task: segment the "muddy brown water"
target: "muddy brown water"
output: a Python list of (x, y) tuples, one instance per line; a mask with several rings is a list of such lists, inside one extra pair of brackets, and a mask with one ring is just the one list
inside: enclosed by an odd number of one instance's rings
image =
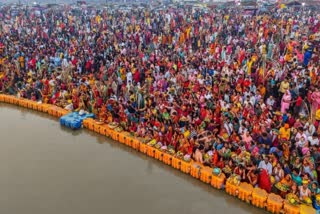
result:
[(116, 214), (193, 214), (197, 213), (206, 214), (222, 213), (227, 214), (244, 214), (249, 213), (253, 214), (266, 213), (265, 211), (255, 208), (234, 198), (174, 169), (107, 138), (86, 130), (72, 131), (60, 126), (58, 120), (45, 114), (22, 108), (0, 103), (0, 116), (1, 120), (0, 127), (0, 214)]

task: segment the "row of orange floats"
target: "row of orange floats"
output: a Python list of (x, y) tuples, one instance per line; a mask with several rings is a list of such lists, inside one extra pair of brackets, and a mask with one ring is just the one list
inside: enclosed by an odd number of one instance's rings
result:
[[(209, 184), (216, 189), (223, 189), (224, 187), (227, 194), (234, 196), (245, 202), (250, 203), (254, 206), (265, 209), (272, 213), (299, 214), (316, 214), (316, 211), (312, 207), (304, 205), (296, 206), (284, 200), (278, 195), (272, 193), (268, 194), (265, 190), (259, 188), (255, 188), (251, 185), (244, 182), (237, 185), (227, 181), (225, 175), (222, 173), (218, 175), (213, 174), (213, 169), (192, 161), (188, 162), (182, 160), (172, 155), (167, 153), (141, 142), (140, 140), (130, 135), (130, 133), (124, 132), (118, 132), (107, 124), (98, 124), (94, 119), (88, 118), (83, 121), (83, 126), (92, 131), (108, 137), (132, 148), (158, 160), (184, 173), (189, 174), (193, 177), (200, 180), (205, 183)], [(36, 102), (7, 95), (0, 94), (0, 102), (10, 103), (35, 110), (48, 113), (53, 116), (60, 117), (68, 113), (68, 111), (53, 105), (45, 104), (40, 104)]]
[(280, 196), (273, 193), (268, 194), (265, 190), (258, 188), (254, 188), (252, 185), (245, 182), (241, 183), (238, 185), (227, 181), (225, 187), (225, 191), (230, 195), (237, 197), (241, 200), (251, 204), (254, 206), (265, 209), (270, 212), (273, 213), (297, 214), (301, 213), (302, 214), (317, 214), (314, 208), (310, 206), (304, 205), (294, 205), (289, 202), (285, 200)]
[(0, 94), (0, 102), (2, 102), (17, 105), (22, 107), (31, 109), (37, 111), (44, 112), (56, 117), (60, 117), (68, 113), (70, 112), (62, 108), (58, 107), (54, 105), (48, 104), (39, 103), (31, 100), (25, 99), (3, 94)]

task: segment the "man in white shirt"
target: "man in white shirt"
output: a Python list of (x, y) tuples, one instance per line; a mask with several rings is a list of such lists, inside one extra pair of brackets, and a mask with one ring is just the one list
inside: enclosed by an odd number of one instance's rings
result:
[(270, 176), (272, 173), (272, 166), (270, 162), (269, 163), (269, 158), (267, 155), (264, 159), (264, 161), (261, 161), (259, 164), (258, 168), (261, 169), (265, 169), (268, 173)]
[(295, 139), (297, 141), (303, 137), (305, 141), (307, 140), (307, 136), (304, 132), (303, 128), (301, 127), (298, 128), (298, 133), (296, 134)]
[(205, 93), (205, 98), (208, 100), (212, 98), (212, 95), (210, 91), (207, 91), (206, 95)]
[(314, 125), (312, 124), (306, 123), (304, 127), (305, 131), (305, 134), (309, 137), (313, 135), (316, 131), (316, 129)]
[(129, 69), (129, 71), (126, 75), (127, 84), (131, 83), (132, 81), (133, 76), (131, 71)]
[(250, 99), (250, 102), (252, 106), (254, 106), (256, 102), (256, 99), (254, 95), (253, 94), (252, 92)]
[(308, 137), (308, 141), (309, 141), (311, 146), (318, 145), (319, 145), (319, 139), (317, 135), (318, 134), (313, 134), (313, 135)]
[(266, 103), (269, 108), (273, 108), (275, 101), (273, 97), (274, 96), (270, 96), (267, 100)]

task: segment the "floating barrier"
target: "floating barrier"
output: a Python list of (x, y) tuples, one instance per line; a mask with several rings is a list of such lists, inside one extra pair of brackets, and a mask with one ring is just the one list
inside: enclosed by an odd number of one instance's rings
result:
[(151, 157), (154, 157), (155, 155), (155, 151), (156, 149), (154, 147), (147, 145), (147, 155)]
[(28, 108), (28, 101), (29, 100), (21, 99), (19, 101), (19, 106), (23, 107)]
[[(83, 114), (81, 115), (77, 112), (73, 112), (68, 114), (67, 114), (61, 117), (60, 120), (60, 124), (69, 128), (74, 129), (80, 129), (82, 125), (83, 120), (87, 118), (92, 118), (95, 116), (92, 114)], [(51, 113), (56, 115), (61, 113), (59, 109), (50, 108), (48, 111), (49, 115), (51, 111)]]
[(238, 197), (239, 199), (248, 203), (251, 201), (253, 189), (254, 189), (252, 185), (248, 183), (244, 182), (242, 184), (241, 182), (239, 186), (238, 187)]
[(19, 99), (15, 97), (9, 96), (7, 98), (8, 103), (13, 104), (15, 105), (19, 103)]
[(268, 198), (268, 194), (265, 190), (258, 188), (254, 188), (253, 192), (252, 193), (252, 199), (251, 204), (257, 207), (261, 208), (265, 208), (267, 199)]
[(225, 182), (225, 178), (226, 178), (225, 174), (221, 173), (218, 175), (213, 174), (211, 178), (211, 186), (215, 188), (220, 190), (223, 189)]
[(139, 151), (145, 154), (147, 153), (147, 145), (143, 143), (140, 143)]
[(59, 117), (64, 116), (59, 113), (65, 110), (59, 107), (53, 106), (52, 106), (48, 108), (48, 114), (55, 117)]
[(128, 136), (123, 132), (119, 134), (119, 138), (118, 141), (123, 144), (125, 144)]
[(163, 152), (160, 150), (155, 150), (155, 157), (154, 155), (155, 159), (156, 159), (160, 161), (162, 161), (163, 157)]
[[(89, 124), (89, 129), (97, 133), (104, 135), (108, 137), (111, 137), (111, 131), (115, 131), (115, 132), (117, 131), (113, 128), (115, 127), (111, 127), (107, 124), (106, 124), (92, 120), (92, 124)], [(124, 135), (125, 133), (123, 131)], [(123, 134), (122, 133), (120, 134), (119, 135)], [(119, 131), (118, 133), (120, 133)]]
[(172, 157), (171, 164), (173, 168), (180, 170), (181, 164), (181, 162), (182, 160), (176, 157)]
[(300, 212), (300, 206), (292, 204), (287, 201), (285, 201), (283, 206), (284, 208), (284, 213), (287, 214), (299, 214)]
[(99, 134), (106, 136), (107, 136), (107, 132), (109, 127), (105, 124), (101, 124), (99, 130)]
[(266, 206), (268, 212), (279, 214), (281, 211), (283, 207), (283, 200), (280, 196), (273, 193), (272, 193), (268, 195), (267, 204), (267, 208)]
[(84, 127), (92, 131), (94, 131), (95, 120), (92, 118), (87, 118), (83, 120), (83, 127)]
[(165, 152), (164, 151), (163, 156), (162, 162), (168, 165), (171, 165), (172, 159), (172, 155), (169, 154)]
[[(53, 107), (58, 108), (58, 107), (52, 105), (40, 103), (22, 98), (18, 98), (13, 96), (2, 94), (0, 94), (0, 102), (3, 102), (11, 104), (20, 106), (26, 108), (32, 109), (36, 111), (39, 111), (47, 113), (49, 107)], [(66, 111), (65, 109), (64, 111)]]
[(195, 179), (199, 179), (200, 177), (201, 171), (201, 167), (202, 169), (201, 165), (195, 162), (194, 161), (191, 165), (190, 173), (192, 177), (197, 178)]
[(234, 183), (230, 181), (227, 181), (225, 187), (226, 193), (230, 194), (228, 195), (236, 196), (238, 195), (239, 187), (239, 185), (237, 185)]
[(133, 148), (133, 141), (136, 139), (132, 138), (133, 137), (129, 134), (126, 138), (125, 141), (125, 145), (126, 145)]
[(52, 106), (49, 104), (39, 104), (38, 107), (38, 111), (40, 111), (44, 113), (48, 113), (48, 109)]
[(209, 167), (203, 167), (200, 172), (200, 180), (205, 183), (209, 184), (211, 183), (212, 175), (212, 169)]
[(137, 139), (133, 139), (132, 141), (132, 145), (131, 145), (133, 149), (139, 150), (140, 149), (140, 145), (143, 144)]
[(226, 180), (224, 173), (213, 173), (213, 169), (209, 167), (205, 167), (201, 164), (194, 162), (187, 162), (166, 152), (157, 149), (142, 142), (141, 140), (130, 135), (130, 133), (116, 131), (114, 127), (107, 124), (102, 124), (94, 120), (94, 115), (92, 114), (80, 115), (76, 112), (69, 113), (68, 111), (53, 105), (47, 104), (39, 103), (25, 99), (3, 94), (0, 94), (0, 102), (8, 103), (46, 113), (56, 117), (60, 117), (60, 124), (75, 129), (79, 128), (82, 126), (90, 130), (113, 139), (132, 148), (169, 165), (178, 170), (204, 182), (219, 190), (225, 188), (225, 191), (229, 194), (237, 197), (241, 200), (268, 211), (276, 214), (280, 213), (291, 214), (316, 214), (316, 211), (313, 207), (305, 205), (295, 205), (283, 199), (278, 195), (272, 193), (268, 194), (266, 191), (259, 188), (253, 188), (249, 183), (241, 183), (238, 185)]
[(113, 140), (118, 141), (119, 139), (120, 133), (114, 130), (110, 130), (110, 136)]
[(134, 149), (139, 151), (140, 149), (140, 141), (132, 136), (131, 135), (130, 133), (123, 132), (125, 133), (124, 139), (122, 140), (124, 140), (124, 144)]
[(188, 174), (190, 173), (191, 169), (191, 163), (189, 162), (181, 161), (181, 166), (180, 170), (185, 173)]

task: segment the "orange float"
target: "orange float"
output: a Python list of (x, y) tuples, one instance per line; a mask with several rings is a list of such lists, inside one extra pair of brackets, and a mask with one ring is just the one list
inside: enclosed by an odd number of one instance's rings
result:
[(176, 169), (180, 169), (181, 165), (181, 159), (180, 159), (176, 157), (172, 157), (172, 159), (171, 163), (172, 167)]
[(55, 106), (51, 106), (53, 107), (48, 108), (48, 114), (54, 116), (54, 117), (58, 117), (59, 115), (59, 113), (58, 112), (62, 109), (60, 108)]
[(36, 110), (40, 112), (43, 112), (43, 104), (39, 103), (37, 106), (37, 109)]
[(36, 111), (38, 111), (38, 106), (40, 105), (36, 102), (34, 102), (32, 106), (32, 109)]
[(208, 167), (203, 167), (200, 172), (200, 180), (205, 183), (209, 183), (207, 184), (211, 183), (212, 175), (212, 168)]
[(89, 122), (93, 119), (90, 118), (86, 118), (88, 119), (84, 119), (83, 122), (83, 127), (87, 128), (88, 130), (89, 126)]
[(285, 201), (283, 205), (284, 206), (284, 210), (285, 214), (299, 214), (300, 212), (300, 206), (291, 204), (290, 202), (286, 201)]
[(107, 131), (107, 127), (109, 127), (105, 124), (101, 124), (103, 125), (100, 125), (99, 133), (102, 135), (106, 136)]
[(155, 153), (155, 149), (156, 150), (154, 147), (147, 145), (147, 155), (150, 157), (154, 157)]
[(27, 108), (32, 109), (33, 109), (34, 103), (34, 101), (32, 101), (28, 100), (27, 104)]
[(94, 119), (90, 118), (86, 118), (88, 119), (84, 119), (83, 122), (83, 126), (88, 129), (92, 131), (94, 130), (94, 126), (95, 122)]
[(164, 151), (163, 156), (162, 162), (163, 162), (168, 165), (171, 165), (172, 160), (172, 156), (169, 154), (165, 152)]
[(270, 211), (268, 212), (279, 214), (281, 211), (283, 207), (283, 199), (281, 198), (282, 197), (273, 193), (272, 193), (268, 195), (267, 204), (267, 208), (266, 206), (267, 211)]
[(127, 137), (123, 132), (119, 134), (119, 138), (118, 141), (123, 144), (125, 144), (127, 139)]
[(34, 102), (30, 100), (28, 100), (27, 104), (27, 108), (32, 109), (33, 109)]
[(213, 187), (218, 189), (222, 189), (225, 183), (226, 176), (224, 175), (226, 174), (220, 173), (220, 175), (214, 175), (213, 173), (211, 180), (211, 186), (213, 186)]
[(9, 95), (5, 95), (4, 98), (4, 102), (7, 103), (11, 103), (9, 102), (10, 96)]
[(61, 117), (71, 112), (68, 112), (70, 111), (60, 108), (57, 110), (57, 116), (60, 117)]
[(118, 141), (119, 139), (120, 133), (114, 130), (111, 130), (110, 132), (110, 136), (113, 140)]
[(228, 195), (237, 196), (238, 194), (238, 190), (239, 186), (229, 181), (227, 181), (225, 187), (226, 193), (230, 194)]
[(132, 137), (131, 138), (129, 134), (126, 138), (125, 143), (127, 146), (132, 147), (132, 144), (134, 140)]
[(100, 129), (101, 125), (99, 123), (98, 125), (96, 121), (94, 121), (93, 126), (93, 131), (97, 133), (100, 133)]
[(182, 161), (181, 160), (181, 165), (180, 170), (185, 173), (188, 174), (190, 173), (191, 167), (191, 163), (190, 162)]
[(139, 151), (145, 154), (147, 153), (147, 145), (143, 143), (140, 143), (140, 146)]
[(260, 208), (265, 208), (266, 203), (268, 195), (268, 194), (265, 190), (258, 188), (254, 188), (253, 192), (252, 193), (252, 202), (251, 200), (252, 205), (253, 205)]
[(53, 107), (49, 104), (41, 104), (40, 106), (39, 104), (38, 110), (41, 109), (39, 110), (45, 113), (47, 113), (49, 108)]
[(13, 97), (12, 96), (8, 96), (7, 101), (8, 103), (13, 104)]
[(142, 145), (143, 143), (142, 144), (138, 139), (134, 138), (131, 138), (133, 139), (131, 143), (131, 147), (136, 150), (140, 150), (141, 143)]
[(200, 173), (202, 166), (197, 163), (193, 162), (191, 165), (190, 171), (190, 175), (195, 178), (198, 179), (200, 178)]
[(156, 159), (160, 161), (162, 161), (163, 157), (163, 152), (160, 150), (156, 149), (155, 152), (155, 157), (154, 155), (155, 159)]
[(241, 182), (238, 188), (238, 197), (239, 199), (248, 203), (250, 202), (253, 190), (254, 189), (252, 185), (248, 183), (244, 182), (242, 184)]
[(27, 100), (23, 99), (19, 99), (18, 105), (22, 107), (27, 107), (28, 103), (27, 105)]

